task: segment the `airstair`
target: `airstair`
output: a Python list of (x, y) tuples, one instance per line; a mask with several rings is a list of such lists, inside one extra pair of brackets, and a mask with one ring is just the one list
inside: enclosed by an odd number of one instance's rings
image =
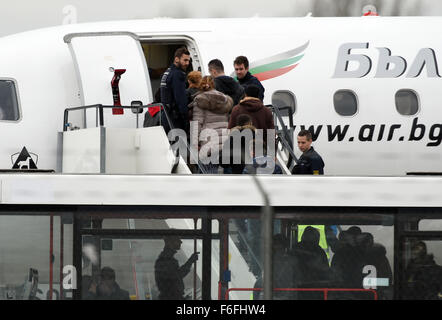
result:
[[(282, 169), (284, 174), (290, 175), (295, 165), (297, 164), (298, 160), (294, 152), (295, 147), (294, 144), (294, 135), (293, 112), (291, 107), (287, 106), (278, 107), (277, 105), (266, 105), (271, 109), (273, 113), (276, 133), (277, 153), (277, 160)], [(289, 120), (289, 126), (286, 125), (285, 119)]]

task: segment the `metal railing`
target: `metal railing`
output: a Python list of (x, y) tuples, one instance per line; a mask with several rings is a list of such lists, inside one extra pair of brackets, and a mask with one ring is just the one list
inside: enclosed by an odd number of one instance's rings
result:
[[(240, 242), (246, 246), (247, 253), (248, 253), (252, 261), (252, 263), (256, 263), (261, 271), (263, 267), (260, 261), (256, 255), (254, 251), (251, 247), (249, 243), (249, 241), (242, 231), (238, 228), (237, 232), (239, 240), (239, 242)], [(243, 257), (245, 258), (244, 254)]]
[[(155, 104), (131, 106), (118, 106), (97, 104), (79, 107), (67, 108), (64, 111), (63, 128), (63, 132), (66, 132), (70, 126), (69, 119), (69, 113), (73, 111), (85, 110), (90, 109), (96, 109), (97, 111), (98, 118), (96, 122), (97, 126), (104, 127), (104, 109), (111, 109), (115, 108), (124, 109), (131, 109), (134, 113), (139, 114), (143, 112), (142, 109), (147, 109), (155, 107), (160, 107), (160, 112), (164, 113), (167, 123), (170, 129), (174, 129), (175, 128), (167, 110), (162, 104), (158, 103)], [(206, 174), (207, 172), (204, 167), (201, 163), (199, 159), (195, 156), (192, 150), (187, 142), (179, 137), (180, 142), (183, 143), (189, 153), (190, 157), (194, 159), (201, 173)], [(175, 171), (180, 161), (179, 148), (174, 151), (175, 160), (174, 164), (171, 172)], [(160, 121), (160, 126), (161, 124), (162, 118), (161, 116)]]
[[(129, 109), (133, 110), (138, 109), (138, 110), (143, 109), (148, 109), (153, 107), (157, 107), (160, 105), (156, 104), (137, 106), (117, 106), (109, 105), (95, 104), (93, 105), (84, 106), (78, 107), (67, 108), (64, 110), (63, 131), (67, 131), (70, 126), (69, 119), (69, 113), (73, 111), (85, 110), (92, 109), (96, 109), (97, 111), (98, 118), (96, 122), (96, 126), (104, 127), (104, 116), (103, 109), (112, 109), (116, 108), (123, 109)], [(137, 115), (143, 112), (136, 112)]]
[[(287, 168), (291, 171), (293, 164), (293, 162), (298, 163), (298, 159), (294, 153), (293, 132), (294, 125), (293, 122), (293, 110), (289, 107), (279, 107), (275, 105), (265, 105), (272, 110), (275, 116), (277, 121), (275, 126), (277, 129), (277, 140), (281, 143), (283, 148), (288, 154)], [(283, 110), (287, 110), (288, 112), (289, 123), (290, 129), (286, 125), (281, 112)]]

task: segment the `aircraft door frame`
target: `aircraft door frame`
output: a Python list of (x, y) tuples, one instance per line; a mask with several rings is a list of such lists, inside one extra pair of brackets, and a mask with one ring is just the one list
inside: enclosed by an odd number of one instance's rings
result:
[(191, 55), (192, 61), (192, 66), (193, 70), (202, 72), (202, 57), (197, 45), (197, 41), (193, 38), (187, 35), (178, 34), (174, 35), (158, 35), (142, 35), (138, 37), (140, 43), (149, 43), (153, 44), (158, 43), (165, 43), (169, 44), (176, 43), (185, 43), (185, 44)]
[[(134, 33), (122, 31), (123, 32), (106, 32), (74, 33), (65, 35), (64, 42), (68, 45), (75, 68), (80, 91), (80, 97), (82, 105), (91, 105), (95, 104), (114, 105), (114, 96), (111, 84), (114, 74), (114, 70), (121, 69), (126, 69), (125, 73), (121, 75), (119, 86), (120, 97), (122, 106), (130, 106), (131, 102), (137, 100), (142, 101), (145, 106), (153, 101), (153, 97), (147, 63), (144, 56), (139, 37)], [(118, 127), (133, 127), (134, 121), (133, 115), (126, 111), (124, 115), (113, 116), (107, 115), (105, 123), (109, 126)], [(84, 128), (98, 126), (98, 115), (84, 111), (82, 124)]]

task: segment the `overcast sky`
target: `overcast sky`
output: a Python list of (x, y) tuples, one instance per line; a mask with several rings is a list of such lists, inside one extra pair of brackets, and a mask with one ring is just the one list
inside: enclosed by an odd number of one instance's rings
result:
[[(224, 0), (220, 1), (202, 0), (81, 0), (39, 0), (35, 1), (23, 0), (16, 0), (12, 1), (0, 0), (2, 4), (0, 24), (0, 36), (40, 28), (75, 22), (81, 23), (86, 22), (129, 19), (140, 19), (156, 17), (190, 17), (200, 18), (223, 17), (248, 17), (257, 15), (265, 17), (270, 16), (303, 16), (312, 10), (312, 4), (314, 0), (274, 0), (268, 1), (258, 0)], [(399, 0), (402, 6), (411, 6), (417, 2), (421, 4), (420, 12), (412, 15), (431, 15), (442, 16), (442, 0)], [(378, 0), (387, 7), (396, 0)], [(321, 0), (325, 4), (327, 0)], [(336, 2), (344, 0), (332, 0)], [(369, 2), (369, 0), (359, 0)]]

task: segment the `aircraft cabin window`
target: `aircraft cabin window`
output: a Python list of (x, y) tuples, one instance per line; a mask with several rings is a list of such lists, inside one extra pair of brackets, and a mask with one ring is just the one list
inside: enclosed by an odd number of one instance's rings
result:
[(398, 91), (395, 96), (396, 110), (402, 115), (414, 115), (418, 113), (419, 109), (419, 101), (416, 92), (407, 89), (403, 89)]
[(358, 102), (355, 93), (349, 90), (338, 90), (334, 95), (334, 106), (337, 113), (342, 116), (352, 116), (356, 114), (358, 110)]
[(290, 114), (289, 113), (286, 107), (290, 107), (290, 110), (291, 108), (293, 114), (295, 113), (296, 109), (296, 99), (294, 94), (290, 91), (285, 90), (281, 90), (279, 91), (275, 91), (272, 96), (272, 103), (273, 105), (278, 107), (278, 108), (282, 109), (281, 112), (282, 116), (287, 116)]
[(16, 88), (14, 82), (11, 80), (0, 80), (0, 121), (18, 121), (20, 117), (18, 101)]

